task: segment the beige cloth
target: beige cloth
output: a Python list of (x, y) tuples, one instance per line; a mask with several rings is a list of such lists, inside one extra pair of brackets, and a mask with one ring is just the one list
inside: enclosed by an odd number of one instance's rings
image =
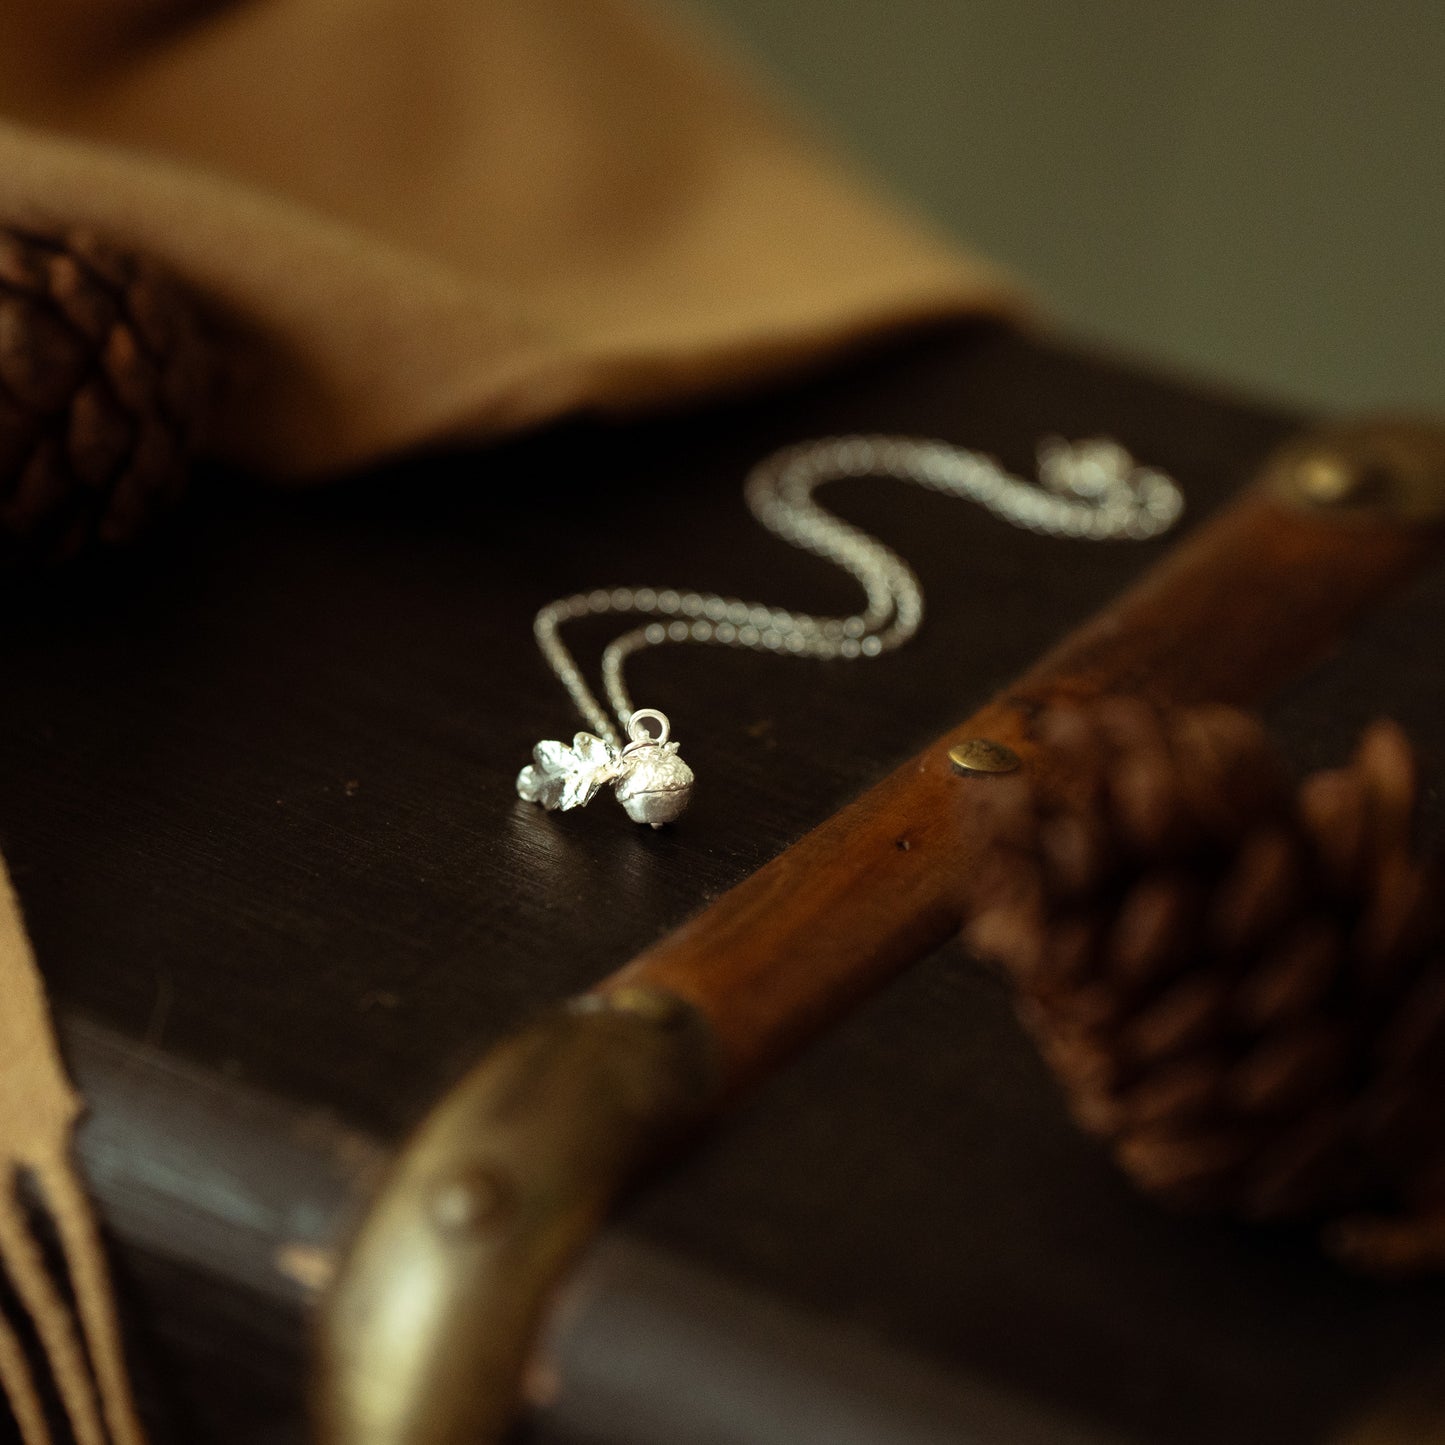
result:
[(1015, 310), (1019, 294), (1000, 273), (959, 253), (886, 204), (734, 73), (710, 38), (624, 0), (255, 0), (227, 5), (144, 5), (135, 0), (9, 0), (0, 22), (0, 215), (78, 220), (164, 257), (224, 310), (243, 338), (250, 387), (230, 404), (223, 437), (226, 454), (276, 477), (330, 472), (424, 440), (489, 437), (583, 408), (631, 409), (764, 375), (890, 327), (948, 313)]
[[(426, 441), (490, 437), (584, 408), (632, 409), (765, 375), (917, 318), (1017, 307), (1012, 285), (899, 216), (734, 75), (708, 42), (622, 0), (168, 0), (8, 0), (0, 9), (0, 219), (50, 226), (80, 224), (167, 261), (215, 309), (244, 382), (228, 399), (219, 444), (228, 458), (278, 479), (324, 475)], [(138, 1445), (102, 1256), (68, 1153), (77, 1104), (62, 1071), (24, 927), (0, 863), (0, 1260), (37, 1327), (48, 1364), (81, 1445)], [(59, 1227), (76, 1301), (74, 1317), (53, 1284), (7, 1189), (15, 1168), (31, 1170)], [(49, 1442), (36, 1389), (16, 1337), (0, 1319), (0, 1378), (28, 1445)]]
[[(41, 983), (7, 871), (0, 860), (0, 1119), (0, 1267), (32, 1324), (55, 1396), (61, 1401), (77, 1445), (142, 1445), (142, 1434), (131, 1397), (104, 1256), (90, 1207), (70, 1157), (71, 1131), (81, 1108), (61, 1065)], [(16, 1330), (0, 1314), (0, 1381), (25, 1445), (52, 1445), (39, 1386)], [(17, 1195), (19, 1171), (28, 1174), (37, 1201), (51, 1216), (75, 1303), (73, 1311), (51, 1275)]]

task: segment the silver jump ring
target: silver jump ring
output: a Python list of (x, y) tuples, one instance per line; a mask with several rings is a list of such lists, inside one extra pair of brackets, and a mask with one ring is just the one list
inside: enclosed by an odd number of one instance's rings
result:
[[(634, 748), (652, 746), (660, 746), (666, 744), (670, 737), (670, 721), (666, 715), (657, 709), (643, 708), (632, 712), (628, 721), (627, 730), (630, 741), (625, 751), (630, 751)], [(644, 724), (649, 721), (657, 722), (658, 730), (656, 734), (650, 733)]]

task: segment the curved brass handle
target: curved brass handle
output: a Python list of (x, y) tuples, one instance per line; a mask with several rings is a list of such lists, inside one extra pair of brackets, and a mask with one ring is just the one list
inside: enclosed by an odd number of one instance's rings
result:
[(670, 994), (637, 988), (581, 999), (500, 1044), (439, 1103), (402, 1151), (356, 1237), (322, 1307), (315, 1397), (317, 1439), (325, 1445), (480, 1445), (500, 1439), (517, 1411), (521, 1382), (546, 1301), (576, 1250), (588, 1240), (617, 1192), (654, 1151), (700, 1115), (717, 1091), (716, 1047), (700, 1014)]

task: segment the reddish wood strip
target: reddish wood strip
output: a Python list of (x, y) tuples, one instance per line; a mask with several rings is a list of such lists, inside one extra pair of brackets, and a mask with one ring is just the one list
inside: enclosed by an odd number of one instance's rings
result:
[(1296, 511), (1252, 490), (1201, 528), (1116, 602), (1071, 634), (1015, 685), (711, 906), (600, 985), (599, 992), (637, 985), (660, 987), (687, 998), (709, 1018), (723, 1046), (729, 1086), (736, 1086), (781, 1058), (888, 976), (947, 941), (969, 911), (989, 831), (983, 825), (992, 777), (956, 774), (946, 755), (953, 744), (980, 735), (1018, 750), (1026, 767), (1049, 767), (1030, 737), (1030, 719), (1048, 699), (1113, 691), (1145, 692), (1163, 701), (1252, 701), (1333, 645), (1347, 623), (1432, 553), (1431, 534), (1373, 514)]

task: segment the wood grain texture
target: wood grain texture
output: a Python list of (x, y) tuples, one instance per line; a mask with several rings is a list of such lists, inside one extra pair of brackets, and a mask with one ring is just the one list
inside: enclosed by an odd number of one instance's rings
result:
[[(886, 483), (839, 483), (829, 500), (916, 563), (931, 609), (916, 643), (889, 658), (831, 667), (678, 646), (637, 660), (637, 692), (669, 711), (702, 783), (686, 822), (665, 834), (637, 829), (616, 809), (551, 818), (514, 800), (513, 779), (534, 741), (574, 727), (564, 698), (531, 648), (530, 616), (540, 602), (590, 584), (694, 584), (819, 609), (852, 603), (847, 579), (757, 533), (738, 495), (746, 465), (781, 443), (846, 430), (938, 434), (1027, 468), (1039, 434), (1112, 434), (1186, 486), (1192, 528), (1214, 512), (1294, 419), (1061, 347), (968, 328), (918, 340), (791, 388), (644, 424), (573, 427), (490, 453), (420, 458), (313, 495), (267, 495), (219, 477), (197, 489), (177, 531), (125, 568), (11, 588), (0, 616), (0, 835), (74, 1060), (91, 1025), (125, 1046), (82, 1076), (103, 1158), (171, 1156), (178, 1132), (205, 1179), (257, 1180), (268, 1208), (218, 1237), (183, 1184), (96, 1167), (141, 1370), (171, 1403), (183, 1445), (298, 1440), (303, 1323), (294, 1284), (269, 1266), (290, 1202), (324, 1242), (355, 1201), (346, 1174), (294, 1166), (292, 1121), (318, 1113), (385, 1146), (492, 1043), (559, 998), (590, 986), (733, 887), (969, 714), (1166, 553), (1167, 545), (1085, 546), (1025, 535), (957, 503)], [(1339, 1276), (1303, 1242), (1185, 1226), (1139, 1204), (1071, 1124), (997, 987), (948, 945), (882, 988), (633, 1197), (613, 1230), (760, 1303), (821, 1318), (859, 1340), (1098, 1434), (1155, 1445), (1305, 1445), (1354, 1412), (1445, 1332), (1445, 1301), (1432, 1289), (1385, 1290)], [(1434, 571), (1369, 618), (1351, 645), (1279, 696), (1270, 714), (1301, 766), (1335, 762), (1368, 716), (1389, 709), (1422, 741), (1436, 776), (1445, 757), (1445, 668), (1430, 640), (1445, 622), (1445, 577)], [(528, 1429), (538, 1441), (606, 1439), (607, 1398), (587, 1392)], [(664, 1387), (641, 1357), (611, 1388), (642, 1401)], [(185, 1091), (205, 1122), (167, 1128), (165, 1097)], [(154, 1090), (122, 1090), (128, 1066), (147, 1079), (159, 1055), (177, 1071)], [(667, 1319), (668, 1296), (639, 1278), (633, 1299)], [(709, 1380), (676, 1376), (666, 1386), (676, 1404)], [(578, 624), (584, 653), (609, 634)]]

